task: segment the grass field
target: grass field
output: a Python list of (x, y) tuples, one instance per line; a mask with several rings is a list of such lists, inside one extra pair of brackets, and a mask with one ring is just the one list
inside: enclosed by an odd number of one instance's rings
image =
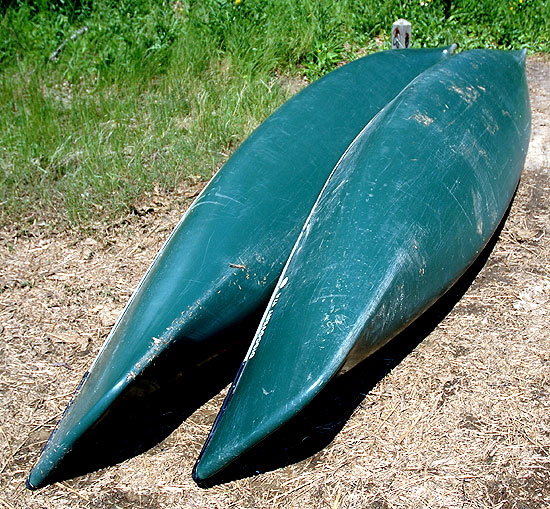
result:
[(373, 0), (314, 1), (266, 0), (215, 0), (193, 1), (107, 0), (3, 1), (0, 12), (0, 165), (0, 222), (53, 227), (72, 225), (85, 229), (93, 219), (109, 220), (130, 210), (134, 202), (155, 186), (169, 192), (192, 180), (207, 180), (247, 134), (296, 89), (288, 84), (314, 80), (341, 63), (372, 51), (389, 48), (389, 32), (393, 20), (404, 16), (413, 23), (413, 45), (420, 48), (457, 42), (463, 47), (526, 48), (532, 52), (549, 51), (550, 37), (545, 23), (550, 16), (545, 0), (426, 0), (377, 2)]

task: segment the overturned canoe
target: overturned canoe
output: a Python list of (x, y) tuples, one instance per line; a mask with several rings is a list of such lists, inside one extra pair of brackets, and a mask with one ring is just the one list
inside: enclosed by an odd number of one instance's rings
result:
[(123, 394), (126, 399), (137, 377), (142, 387), (146, 384), (147, 371), (161, 353), (179, 344), (179, 355), (186, 356), (185, 346), (204, 345), (200, 354), (207, 358), (226, 348), (219, 336), (231, 326), (242, 321), (265, 306), (286, 260), (308, 214), (333, 167), (359, 131), (417, 75), (448, 56), (450, 49), (442, 49), (381, 52), (353, 62), (336, 70), (305, 89), (269, 117), (239, 148), (193, 204), (155, 260), (116, 324), (105, 344), (45, 447), (27, 482), (28, 488), (37, 488), (61, 477), (62, 464), (75, 448), (75, 444), (84, 442), (91, 429), (106, 415)]
[(471, 265), (497, 228), (512, 199), (527, 152), (530, 128), (530, 112), (524, 68), (525, 53), (476, 50), (459, 54), (430, 68), (413, 81), (359, 134), (335, 168), (312, 211), (284, 269), (241, 369), (217, 418), (194, 471), (195, 480), (202, 482), (222, 473), (225, 468), (301, 411), (337, 373), (345, 372), (386, 343), (438, 299)]

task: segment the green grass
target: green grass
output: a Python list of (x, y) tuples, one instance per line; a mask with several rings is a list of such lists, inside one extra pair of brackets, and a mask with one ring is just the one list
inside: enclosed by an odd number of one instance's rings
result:
[[(413, 40), (416, 47), (459, 43), (461, 48), (488, 47), (505, 49), (525, 47), (533, 52), (548, 51), (550, 44), (547, 22), (550, 13), (545, 0), (376, 1), (372, 0), (242, 0), (166, 1), (136, 0), (14, 0), (2, 3), (0, 10), (0, 161), (0, 222), (24, 224), (39, 221), (54, 225), (74, 224), (82, 228), (98, 216), (107, 220), (121, 214), (155, 184), (169, 191), (188, 177), (208, 179), (239, 142), (289, 95), (281, 77), (316, 79), (343, 61), (353, 59), (360, 53), (389, 47), (389, 31), (393, 20), (403, 16), (413, 23)], [(50, 57), (61, 47), (55, 59)]]

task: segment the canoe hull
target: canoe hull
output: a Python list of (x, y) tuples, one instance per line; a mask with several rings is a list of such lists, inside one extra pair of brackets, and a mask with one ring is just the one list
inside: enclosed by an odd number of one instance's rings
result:
[(503, 217), (516, 188), (527, 151), (530, 128), (529, 102), (522, 54), (478, 50), (461, 53), (424, 72), (400, 93), (358, 136), (334, 170), (311, 213), (287, 263), (240, 372), (217, 419), (193, 474), (199, 483), (215, 475), (302, 410), (336, 374), (348, 370), (390, 340), (432, 304), (466, 271), (486, 245)]

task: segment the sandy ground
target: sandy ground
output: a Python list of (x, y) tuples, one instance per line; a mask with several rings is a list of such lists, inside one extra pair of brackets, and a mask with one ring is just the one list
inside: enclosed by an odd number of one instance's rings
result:
[(550, 59), (535, 56), (527, 61), (533, 114), (533, 133), (526, 168), (511, 213), (486, 264), (418, 326), (392, 342), (388, 347), (335, 384), (302, 421), (271, 446), (272, 455), (285, 448), (287, 456), (281, 455), (262, 473), (204, 490), (194, 485), (190, 471), (224, 396), (220, 394), (200, 408), (160, 443), (144, 453), (113, 466), (33, 492), (24, 488), (24, 480), (77, 384), (99, 350), (112, 324), (152, 259), (199, 187), (190, 183), (175, 197), (154, 193), (136, 207), (136, 213), (111, 226), (98, 225), (98, 232), (87, 238), (69, 231), (58, 235), (46, 234), (39, 225), (25, 231), (11, 227), (0, 231), (0, 508), (257, 508), (280, 507), (318, 508), (371, 507), (380, 509), (400, 507), (463, 508), (527, 508), (550, 507), (550, 223)]

